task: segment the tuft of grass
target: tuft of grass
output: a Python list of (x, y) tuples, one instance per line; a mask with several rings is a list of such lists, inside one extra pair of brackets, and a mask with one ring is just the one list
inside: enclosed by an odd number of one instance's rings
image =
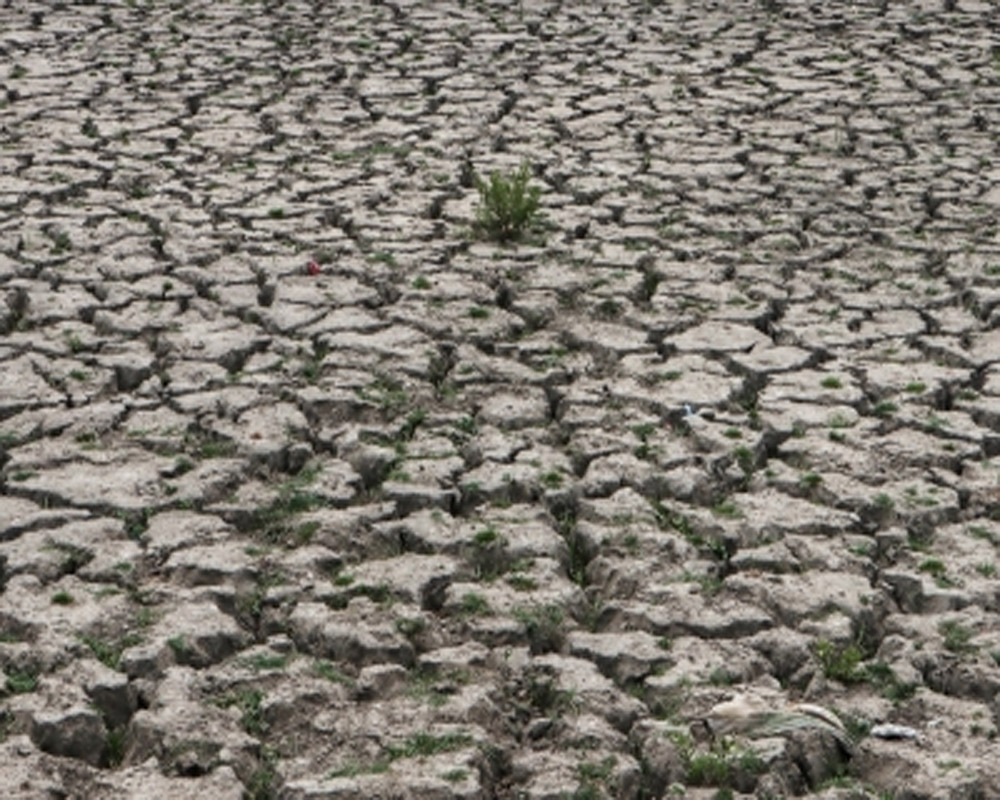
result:
[(688, 762), (687, 775), (687, 781), (696, 786), (726, 786), (731, 780), (732, 768), (728, 760), (722, 755), (712, 752), (694, 754)]
[(873, 409), (873, 413), (877, 416), (885, 418), (891, 416), (898, 411), (898, 407), (895, 403), (888, 401), (883, 401), (876, 404)]
[(216, 700), (216, 704), (222, 708), (237, 707), (241, 713), (241, 725), (246, 732), (253, 736), (261, 736), (265, 731), (265, 726), (262, 716), (261, 704), (265, 696), (264, 691), (257, 689), (244, 689), (232, 692)]
[(66, 591), (62, 590), (53, 594), (51, 598), (51, 603), (58, 605), (72, 605), (75, 601), (73, 595)]
[(485, 597), (477, 593), (469, 592), (462, 596), (460, 610), (463, 615), (472, 616), (484, 616), (492, 613), (488, 602)]
[(387, 752), (391, 761), (406, 758), (427, 757), (443, 753), (451, 752), (468, 747), (474, 742), (470, 735), (460, 732), (452, 732), (437, 736), (423, 732), (419, 732), (406, 738), (401, 744), (388, 747)]
[(556, 651), (561, 647), (564, 639), (563, 625), (564, 617), (563, 611), (557, 605), (545, 605), (528, 608), (516, 609), (513, 614), (515, 619), (524, 626), (529, 641), (530, 653), (535, 654)]
[(712, 513), (718, 516), (726, 518), (734, 519), (743, 518), (743, 513), (733, 501), (725, 500), (712, 507)]
[(951, 652), (961, 655), (970, 654), (975, 652), (979, 649), (971, 643), (974, 631), (953, 620), (942, 622), (937, 629), (944, 639), (944, 647)]
[(857, 683), (865, 680), (865, 673), (858, 668), (863, 656), (859, 647), (854, 644), (839, 647), (826, 640), (820, 640), (815, 647), (815, 652), (826, 677), (847, 684)]
[(337, 669), (331, 662), (321, 659), (317, 659), (313, 664), (313, 671), (320, 677), (333, 683), (337, 683), (352, 687), (355, 683), (354, 679)]
[(84, 635), (79, 638), (91, 651), (100, 662), (112, 669), (119, 670), (122, 653), (128, 648), (138, 644), (142, 641), (140, 635), (129, 633), (116, 640), (103, 639), (93, 635)]
[(244, 665), (253, 670), (258, 671), (283, 670), (290, 661), (290, 656), (288, 655), (262, 653), (247, 658), (243, 660)]
[(491, 173), (488, 181), (474, 175), (474, 183), (480, 195), (480, 204), (476, 212), (475, 228), (480, 235), (487, 239), (501, 244), (518, 240), (538, 222), (541, 189), (537, 187), (529, 187), (530, 167), (525, 163), (515, 172), (503, 176), (498, 170)]
[(14, 669), (7, 672), (6, 687), (7, 691), (13, 694), (21, 694), (33, 692), (37, 688), (38, 682), (38, 678), (35, 672), (28, 670), (18, 670)]
[(805, 489), (811, 491), (821, 484), (823, 480), (822, 476), (814, 472), (806, 472), (800, 478), (800, 485)]
[(331, 779), (343, 777), (346, 778), (352, 778), (360, 775), (385, 773), (389, 768), (389, 762), (382, 760), (365, 764), (354, 761), (349, 761), (328, 773), (326, 778)]

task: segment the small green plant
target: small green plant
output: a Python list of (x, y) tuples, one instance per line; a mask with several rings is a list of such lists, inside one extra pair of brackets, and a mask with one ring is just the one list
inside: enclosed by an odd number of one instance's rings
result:
[(72, 605), (75, 601), (73, 595), (66, 591), (62, 590), (53, 594), (51, 598), (51, 603), (58, 605)]
[(974, 634), (970, 629), (953, 620), (940, 623), (938, 630), (944, 640), (944, 647), (951, 652), (961, 655), (974, 653), (978, 648), (970, 642)]
[(895, 503), (892, 497), (885, 493), (878, 493), (872, 500), (873, 505), (879, 510), (884, 512), (888, 512), (893, 510)]
[(336, 683), (348, 686), (354, 686), (354, 679), (337, 669), (331, 662), (322, 659), (318, 659), (313, 662), (313, 671), (320, 677), (332, 683)]
[(842, 381), (839, 377), (833, 376), (826, 376), (821, 382), (822, 388), (833, 389), (840, 389), (843, 385)]
[(551, 470), (541, 474), (539, 477), (540, 482), (545, 488), (554, 490), (560, 488), (563, 484), (563, 474), (558, 470)]
[(425, 630), (427, 625), (426, 620), (421, 617), (404, 617), (396, 619), (394, 624), (397, 631), (407, 638), (412, 638), (417, 636)]
[(693, 754), (688, 763), (687, 776), (688, 783), (698, 786), (724, 786), (730, 782), (732, 769), (728, 761), (723, 755), (713, 752)]
[(472, 737), (462, 732), (452, 732), (437, 736), (423, 732), (419, 732), (406, 738), (401, 744), (388, 747), (387, 752), (391, 760), (404, 758), (427, 757), (443, 753), (451, 752), (468, 747), (473, 743)]
[(360, 775), (385, 773), (389, 768), (389, 762), (384, 760), (379, 760), (366, 764), (354, 761), (349, 761), (336, 768), (327, 774), (327, 779), (341, 778), (339, 777), (352, 778)]
[(253, 736), (261, 736), (265, 730), (265, 725), (262, 715), (261, 704), (265, 696), (264, 692), (258, 689), (245, 689), (230, 693), (218, 699), (215, 703), (222, 708), (237, 707), (241, 713), (241, 725), (246, 732)]
[(460, 609), (462, 614), (468, 616), (482, 616), (489, 615), (491, 611), (488, 601), (480, 594), (470, 592), (463, 595), (461, 599)]
[(529, 641), (530, 651), (534, 654), (549, 652), (558, 650), (562, 645), (564, 637), (563, 627), (564, 615), (562, 610), (556, 605), (546, 605), (523, 609), (515, 609), (514, 618), (524, 626)]
[(733, 501), (729, 500), (725, 500), (712, 507), (712, 512), (717, 516), (733, 519), (743, 518), (743, 513)]
[(873, 413), (877, 416), (885, 418), (891, 416), (898, 411), (898, 407), (895, 403), (888, 401), (881, 401), (874, 406)]
[(184, 636), (180, 635), (167, 638), (166, 643), (177, 659), (181, 659), (188, 653), (188, 646)]
[(713, 686), (728, 686), (733, 684), (739, 679), (739, 675), (731, 672), (724, 667), (717, 667), (709, 674), (708, 683)]
[(20, 694), (33, 692), (37, 688), (38, 682), (38, 678), (36, 673), (30, 670), (22, 670), (12, 669), (7, 673), (6, 686), (7, 691), (13, 694)]
[(487, 527), (475, 533), (473, 539), (476, 546), (481, 547), (486, 547), (495, 543), (501, 540), (499, 533), (492, 525), (488, 525)]
[(116, 640), (104, 639), (94, 635), (84, 635), (80, 637), (81, 642), (86, 645), (100, 662), (112, 669), (118, 670), (122, 653), (128, 648), (140, 643), (142, 639), (137, 634), (129, 633)]
[(497, 171), (491, 173), (488, 182), (477, 176), (473, 178), (480, 195), (480, 205), (476, 213), (475, 227), (482, 236), (499, 244), (518, 240), (538, 222), (540, 191), (539, 187), (529, 187), (530, 168), (525, 162), (517, 171), (506, 176)]
[(806, 472), (800, 478), (800, 485), (808, 491), (813, 490), (821, 484), (823, 480), (822, 476), (814, 472)]
[(505, 580), (515, 591), (524, 592), (529, 592), (538, 589), (538, 582), (533, 578), (527, 575), (520, 573), (514, 573), (506, 576)]
[(859, 647), (855, 643), (840, 647), (826, 640), (820, 640), (815, 647), (815, 652), (826, 677), (847, 684), (862, 682), (866, 676), (858, 668), (863, 656)]
[(121, 764), (124, 759), (126, 748), (126, 726), (117, 726), (119, 727), (109, 728), (105, 737), (105, 746), (103, 758), (104, 763), (109, 767), (115, 767)]
[(921, 562), (918, 568), (919, 571), (928, 573), (935, 578), (940, 578), (946, 573), (946, 565), (939, 558), (928, 558)]
[(284, 669), (291, 659), (289, 655), (262, 653), (246, 658), (243, 663), (248, 667), (256, 671), (267, 671)]
[(904, 388), (906, 392), (913, 394), (923, 394), (926, 390), (926, 384), (919, 381), (909, 382)]
[(257, 769), (251, 775), (247, 783), (244, 797), (248, 800), (272, 800), (276, 796), (273, 784), (277, 775), (276, 765), (278, 760), (278, 754), (273, 747), (266, 746), (262, 747)]

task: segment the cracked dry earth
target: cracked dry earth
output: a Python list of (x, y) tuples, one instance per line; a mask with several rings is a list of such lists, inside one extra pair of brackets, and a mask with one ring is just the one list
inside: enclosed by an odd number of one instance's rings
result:
[[(650, 798), (657, 797), (1000, 798), (1000, 558), (1000, 105), (1000, 11), (992, 2), (447, 2), (33, 2), (8, 0), (0, 8), (0, 775), (4, 798)], [(854, 741), (853, 754), (822, 729), (706, 740), (691, 723), (734, 694), (782, 708), (805, 701), (836, 712)], [(476, 177), (530, 163), (545, 219), (521, 243), (501, 246), (475, 237)]]

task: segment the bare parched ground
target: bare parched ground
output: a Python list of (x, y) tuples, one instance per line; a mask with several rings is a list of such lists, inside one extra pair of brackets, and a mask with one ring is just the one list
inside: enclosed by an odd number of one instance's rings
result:
[[(712, 798), (1000, 798), (1000, 241), (1000, 7), (989, 1), (374, 2), (33, 2), (8, 0), (0, 6), (0, 790), (4, 798)], [(477, 176), (530, 164), (546, 221), (518, 244), (500, 246), (476, 236)], [(732, 695), (779, 712), (806, 702), (834, 711), (845, 728), (773, 725), (710, 739), (700, 719)]]

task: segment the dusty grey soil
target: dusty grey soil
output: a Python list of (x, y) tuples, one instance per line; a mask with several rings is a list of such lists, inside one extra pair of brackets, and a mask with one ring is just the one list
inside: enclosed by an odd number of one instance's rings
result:
[[(655, 797), (1000, 798), (1000, 558), (1000, 11), (992, 1), (338, 2), (5, 1), (0, 10), (0, 779), (4, 798), (650, 798)], [(546, 220), (515, 245), (484, 241), (476, 228), (476, 176), (530, 164)], [(761, 727), (761, 715), (722, 722), (740, 704), (788, 715)], [(818, 725), (801, 703), (825, 707), (841, 720)]]

